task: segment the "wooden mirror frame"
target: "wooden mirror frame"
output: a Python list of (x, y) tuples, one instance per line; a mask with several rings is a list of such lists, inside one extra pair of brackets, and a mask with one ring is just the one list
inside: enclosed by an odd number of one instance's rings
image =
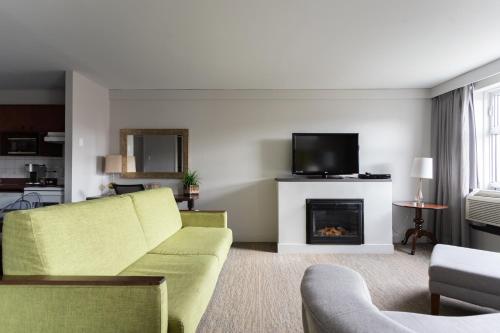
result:
[(181, 135), (183, 139), (182, 142), (182, 150), (183, 155), (182, 157), (183, 165), (182, 172), (130, 172), (122, 171), (121, 177), (126, 178), (130, 178), (137, 179), (135, 178), (154, 179), (182, 179), (184, 174), (188, 169), (188, 158), (189, 136), (189, 129), (120, 129), (120, 152), (122, 156), (122, 170), (127, 170), (127, 135)]

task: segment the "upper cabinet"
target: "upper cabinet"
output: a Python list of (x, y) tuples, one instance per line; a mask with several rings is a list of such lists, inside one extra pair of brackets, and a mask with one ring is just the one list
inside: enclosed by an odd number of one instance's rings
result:
[(65, 124), (64, 105), (0, 105), (0, 132), (64, 132), (65, 128)]
[(5, 155), (10, 156), (14, 155), (23, 156), (31, 155), (46, 156), (63, 156), (63, 147), (62, 143), (46, 142), (44, 139), (48, 132), (65, 132), (65, 118), (64, 105), (0, 105), (0, 155)]

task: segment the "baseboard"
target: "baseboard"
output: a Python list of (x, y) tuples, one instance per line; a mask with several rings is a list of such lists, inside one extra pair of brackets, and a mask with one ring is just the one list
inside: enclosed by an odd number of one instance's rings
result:
[(310, 244), (288, 243), (278, 243), (278, 253), (335, 253), (368, 254), (394, 254), (394, 248), (393, 244), (373, 244), (351, 245), (314, 245)]

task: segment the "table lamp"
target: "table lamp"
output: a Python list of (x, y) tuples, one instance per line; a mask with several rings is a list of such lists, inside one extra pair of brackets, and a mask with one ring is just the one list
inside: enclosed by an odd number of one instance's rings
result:
[(416, 195), (415, 198), (417, 205), (423, 205), (424, 201), (423, 202), (422, 183), (422, 179), (433, 179), (433, 162), (432, 158), (418, 157), (414, 159), (411, 171), (411, 177), (418, 178)]
[(117, 173), (121, 173), (122, 171), (122, 156), (120, 155), (107, 155), (105, 158), (105, 168), (104, 172), (107, 174), (111, 174), (112, 179), (110, 183), (114, 183), (114, 175)]

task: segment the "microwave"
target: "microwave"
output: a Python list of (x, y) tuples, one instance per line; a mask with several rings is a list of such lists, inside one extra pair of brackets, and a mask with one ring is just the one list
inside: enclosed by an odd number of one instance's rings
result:
[(3, 139), (3, 155), (38, 155), (38, 140), (39, 142), (38, 134), (28, 133), (20, 133), (16, 134), (6, 134)]

